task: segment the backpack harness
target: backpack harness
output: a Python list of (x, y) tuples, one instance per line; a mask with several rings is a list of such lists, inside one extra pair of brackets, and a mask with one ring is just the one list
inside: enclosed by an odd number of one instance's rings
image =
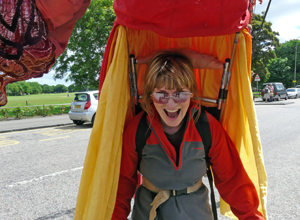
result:
[[(206, 163), (207, 165), (207, 176), (208, 178), (211, 191), (211, 201), (212, 209), (214, 217), (214, 220), (217, 220), (217, 214), (216, 205), (213, 186), (213, 181), (208, 154), (211, 147), (212, 139), (208, 119), (203, 106), (201, 108), (201, 113), (199, 118), (196, 123), (195, 121), (195, 126), (198, 132), (202, 139), (204, 147)], [(146, 116), (147, 118), (147, 114), (145, 111), (142, 116), (138, 125), (135, 141), (136, 143), (136, 148), (138, 155), (138, 170), (141, 168), (139, 167), (142, 157), (142, 152), (147, 140), (151, 133), (151, 128), (150, 130), (149, 125), (148, 126)], [(197, 114), (197, 112), (193, 115), (194, 122)]]

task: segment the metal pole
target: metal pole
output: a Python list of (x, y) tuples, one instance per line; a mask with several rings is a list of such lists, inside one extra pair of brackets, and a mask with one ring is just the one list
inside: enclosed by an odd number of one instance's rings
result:
[(296, 87), (296, 72), (297, 58), (297, 38), (296, 40), (295, 55), (295, 61), (294, 76), (294, 87)]

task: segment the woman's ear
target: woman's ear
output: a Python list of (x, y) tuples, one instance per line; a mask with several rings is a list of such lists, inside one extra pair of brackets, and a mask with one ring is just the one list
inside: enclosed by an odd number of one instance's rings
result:
[(192, 94), (191, 92), (190, 98), (193, 98), (194, 96), (193, 92)]

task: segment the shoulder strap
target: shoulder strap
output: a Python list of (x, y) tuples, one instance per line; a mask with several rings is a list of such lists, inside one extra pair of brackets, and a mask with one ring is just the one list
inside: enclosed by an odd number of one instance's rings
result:
[[(205, 110), (205, 109), (202, 105), (201, 110), (201, 112), (200, 116), (198, 120), (195, 124), (195, 126), (202, 139), (204, 147), (205, 152), (205, 156), (207, 167), (207, 176), (209, 181), (211, 192), (211, 201), (212, 209), (214, 217), (214, 220), (218, 220), (217, 213), (216, 204), (214, 192), (213, 183), (212, 173), (211, 173), (209, 156), (208, 156), (212, 141), (211, 132), (207, 116)], [(196, 119), (197, 113), (195, 113), (194, 116), (194, 120)]]
[(145, 145), (147, 140), (151, 133), (151, 129), (150, 129), (148, 124), (147, 123), (147, 118), (146, 120), (147, 114), (145, 111), (142, 116), (138, 125), (137, 131), (135, 139), (136, 145), (136, 150), (138, 154), (138, 170), (141, 168), (139, 167), (142, 157), (142, 151)]

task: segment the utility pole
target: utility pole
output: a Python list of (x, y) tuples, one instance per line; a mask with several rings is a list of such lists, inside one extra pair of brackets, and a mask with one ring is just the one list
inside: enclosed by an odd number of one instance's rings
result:
[(297, 41), (299, 40), (296, 39), (295, 55), (295, 61), (294, 76), (294, 87), (296, 87), (296, 72), (297, 58)]

